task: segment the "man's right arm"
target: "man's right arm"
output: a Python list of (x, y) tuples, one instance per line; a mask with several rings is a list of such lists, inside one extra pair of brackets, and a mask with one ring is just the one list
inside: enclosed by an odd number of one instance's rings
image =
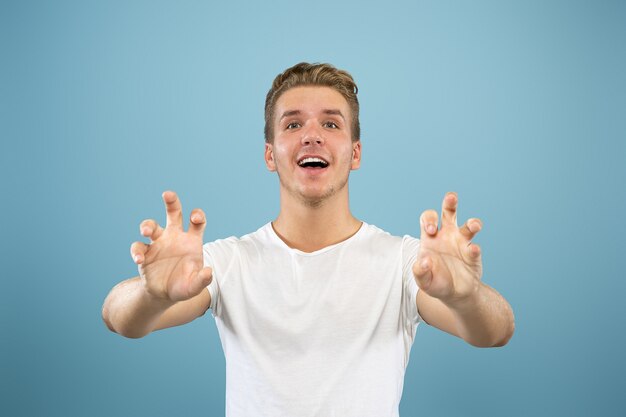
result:
[(118, 284), (111, 290), (104, 303), (102, 310), (102, 317), (109, 330), (129, 338), (139, 338), (145, 336), (153, 331), (185, 324), (205, 314), (211, 303), (211, 297), (207, 288), (188, 300), (173, 302), (154, 298), (145, 290), (140, 277), (134, 277)]
[(123, 281), (111, 290), (104, 303), (102, 310), (102, 317), (109, 329), (126, 337), (137, 338), (144, 336), (155, 330), (185, 324), (204, 314), (211, 304), (211, 297), (207, 287), (212, 280), (212, 268), (204, 266), (202, 237), (206, 222), (204, 213), (197, 208), (191, 212), (188, 232), (183, 231), (182, 206), (176, 194), (168, 190), (163, 195), (167, 218), (167, 225), (163, 229), (155, 220), (145, 220), (140, 226), (140, 231), (143, 236), (150, 239), (150, 243), (136, 242), (131, 245), (131, 256), (139, 268), (140, 276)]

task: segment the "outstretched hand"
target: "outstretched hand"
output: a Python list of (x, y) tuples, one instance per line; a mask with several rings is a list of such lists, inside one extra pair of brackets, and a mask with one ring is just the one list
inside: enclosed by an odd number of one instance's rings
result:
[(437, 298), (447, 304), (453, 304), (462, 301), (472, 295), (479, 287), (482, 274), (481, 250), (479, 246), (471, 242), (472, 238), (483, 228), (480, 220), (476, 218), (471, 218), (461, 227), (457, 227), (457, 214), (458, 196), (454, 193), (447, 193), (443, 201), (441, 221), (441, 228), (438, 228), (438, 213), (434, 210), (428, 210), (422, 213), (420, 220), (421, 235), (420, 248), (417, 259), (413, 266), (413, 272), (420, 289), (430, 296)]
[(206, 221), (204, 211), (195, 208), (191, 213), (188, 231), (184, 232), (183, 223), (182, 206), (176, 194), (171, 191), (165, 191), (162, 196), (166, 208), (167, 222), (164, 230), (156, 221), (151, 219), (143, 221), (140, 226), (140, 234), (150, 239), (150, 243), (134, 242), (131, 246), (131, 255), (134, 261), (138, 266), (140, 276), (148, 293), (157, 298), (174, 302), (185, 300), (193, 297), (198, 294), (212, 281), (212, 268), (204, 268), (202, 251), (203, 237)]

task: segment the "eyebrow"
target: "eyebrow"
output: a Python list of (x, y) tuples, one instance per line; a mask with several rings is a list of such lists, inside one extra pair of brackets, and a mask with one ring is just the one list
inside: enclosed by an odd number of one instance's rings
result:
[[(341, 111), (338, 109), (325, 109), (321, 112), (328, 115), (337, 115), (341, 117), (341, 118), (345, 120), (345, 118)], [(289, 110), (284, 112), (281, 116), (280, 120), (284, 119), (284, 118), (298, 115), (302, 114), (300, 110)]]
[(281, 120), (287, 117), (290, 117), (295, 115), (299, 115), (301, 112), (298, 110), (288, 110), (290, 111), (285, 111), (282, 115), (280, 119)]
[(323, 109), (323, 113), (330, 115), (337, 115), (341, 117), (341, 118), (345, 120), (345, 118), (341, 111), (337, 109), (325, 109), (324, 111)]

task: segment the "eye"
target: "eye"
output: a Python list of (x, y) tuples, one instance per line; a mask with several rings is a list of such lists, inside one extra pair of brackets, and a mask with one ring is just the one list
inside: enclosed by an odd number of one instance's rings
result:
[(291, 123), (287, 124), (286, 129), (295, 129), (301, 127), (300, 123), (296, 122), (289, 122)]
[(322, 125), (325, 127), (333, 129), (338, 129), (339, 127), (335, 122), (329, 121), (327, 122), (326, 122)]

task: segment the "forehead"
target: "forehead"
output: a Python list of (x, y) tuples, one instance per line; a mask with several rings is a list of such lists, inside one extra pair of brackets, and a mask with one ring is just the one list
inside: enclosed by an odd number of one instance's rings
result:
[(279, 118), (286, 111), (299, 110), (303, 112), (314, 113), (325, 110), (334, 109), (340, 110), (347, 120), (349, 116), (349, 106), (345, 98), (338, 92), (330, 87), (320, 86), (301, 86), (292, 88), (288, 90), (280, 96), (276, 103), (276, 107), (275, 116)]

